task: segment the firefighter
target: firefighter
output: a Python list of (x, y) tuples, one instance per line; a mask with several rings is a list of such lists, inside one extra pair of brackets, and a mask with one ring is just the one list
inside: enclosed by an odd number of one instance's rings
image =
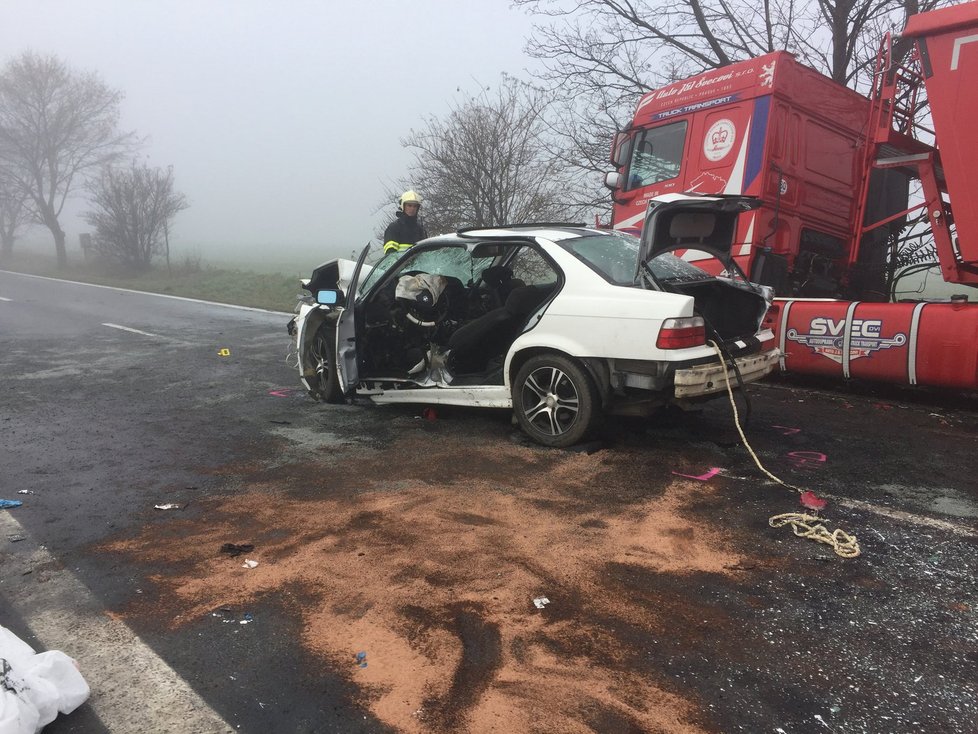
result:
[(389, 224), (384, 233), (384, 252), (402, 252), (428, 236), (419, 215), (422, 199), (414, 190), (408, 190), (401, 195), (395, 220)]

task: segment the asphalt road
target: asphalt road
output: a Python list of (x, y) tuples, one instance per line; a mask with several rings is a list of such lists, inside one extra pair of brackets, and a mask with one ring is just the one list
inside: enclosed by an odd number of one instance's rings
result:
[[(825, 523), (857, 536), (862, 555), (851, 560), (767, 522), (774, 514), (804, 511), (797, 494), (760, 473), (733, 428), (729, 405), (720, 400), (699, 414), (611, 424), (587, 451), (563, 453), (524, 444), (503, 412), (439, 409), (436, 421), (422, 420), (417, 409), (318, 405), (305, 397), (287, 360), (286, 316), (0, 272), (0, 498), (23, 500), (23, 507), (0, 512), (0, 621), (38, 648), (62, 649), (76, 658), (94, 692), (88, 704), (49, 727), (50, 732), (332, 731), (971, 732), (978, 730), (978, 530), (978, 403), (971, 397), (774, 382), (754, 389), (748, 440), (770, 472), (827, 500)], [(219, 551), (228, 542), (255, 546), (237, 558)]]

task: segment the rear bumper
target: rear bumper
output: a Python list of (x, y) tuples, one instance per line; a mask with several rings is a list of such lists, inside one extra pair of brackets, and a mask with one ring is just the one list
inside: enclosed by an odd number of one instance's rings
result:
[[(674, 380), (674, 393), (676, 398), (690, 398), (708, 395), (726, 390), (726, 382), (724, 378), (724, 368), (717, 362), (675, 371)], [(744, 383), (759, 380), (777, 368), (781, 352), (777, 348), (762, 353), (734, 359)], [(730, 384), (735, 384), (736, 376), (728, 365)]]

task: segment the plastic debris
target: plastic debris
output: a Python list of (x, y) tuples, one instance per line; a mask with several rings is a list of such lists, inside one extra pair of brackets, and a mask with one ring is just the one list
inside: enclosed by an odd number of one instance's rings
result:
[(177, 503), (167, 503), (161, 504), (154, 505), (154, 508), (158, 510), (183, 510), (184, 506)]
[(0, 509), (6, 509), (18, 507), (22, 505), (22, 502), (17, 500), (12, 500), (0, 499)]
[(422, 418), (427, 421), (437, 421), (437, 411), (432, 407), (424, 407), (421, 412)]
[(356, 654), (356, 660), (359, 668), (363, 669), (367, 667), (367, 660), (366, 662), (367, 654), (365, 651), (361, 651)]
[(258, 561), (250, 559), (246, 559), (242, 565), (242, 567), (252, 569), (258, 566)]
[(20, 542), (26, 539), (26, 536), (20, 535), (8, 535), (8, 541), (12, 543)]
[(231, 355), (230, 349), (226, 348), (223, 348), (218, 351), (218, 355), (223, 357), (227, 357)]
[(68, 714), (82, 704), (90, 695), (90, 690), (73, 659), (62, 652), (53, 650), (36, 654), (30, 646), (4, 627), (0, 625), (0, 730), (14, 734), (33, 734), (54, 720), (61, 713)]
[(212, 612), (211, 616), (222, 619), (222, 623), (230, 623), (235, 621), (235, 613), (233, 609), (229, 607), (221, 607), (216, 611)]
[(550, 603), (550, 600), (546, 597), (537, 597), (532, 600), (535, 607), (539, 609), (543, 609), (546, 605)]
[(35, 491), (31, 490), (23, 489), (24, 490), (20, 490), (16, 493), (20, 494), (27, 495), (33, 495)]
[(820, 498), (811, 491), (806, 491), (801, 493), (799, 498), (802, 505), (807, 508), (816, 511), (823, 509), (827, 505), (827, 501)]
[(231, 542), (222, 544), (220, 551), (222, 553), (227, 553), (232, 557), (236, 557), (244, 553), (250, 552), (254, 549), (254, 545), (249, 543), (236, 544)]

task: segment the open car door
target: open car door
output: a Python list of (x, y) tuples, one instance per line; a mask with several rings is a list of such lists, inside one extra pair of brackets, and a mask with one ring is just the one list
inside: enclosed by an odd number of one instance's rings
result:
[(359, 374), (356, 335), (356, 309), (357, 291), (362, 267), (371, 246), (367, 245), (362, 252), (358, 259), (352, 275), (336, 325), (336, 346), (335, 350), (337, 374), (344, 393), (348, 395), (354, 391), (359, 381)]

